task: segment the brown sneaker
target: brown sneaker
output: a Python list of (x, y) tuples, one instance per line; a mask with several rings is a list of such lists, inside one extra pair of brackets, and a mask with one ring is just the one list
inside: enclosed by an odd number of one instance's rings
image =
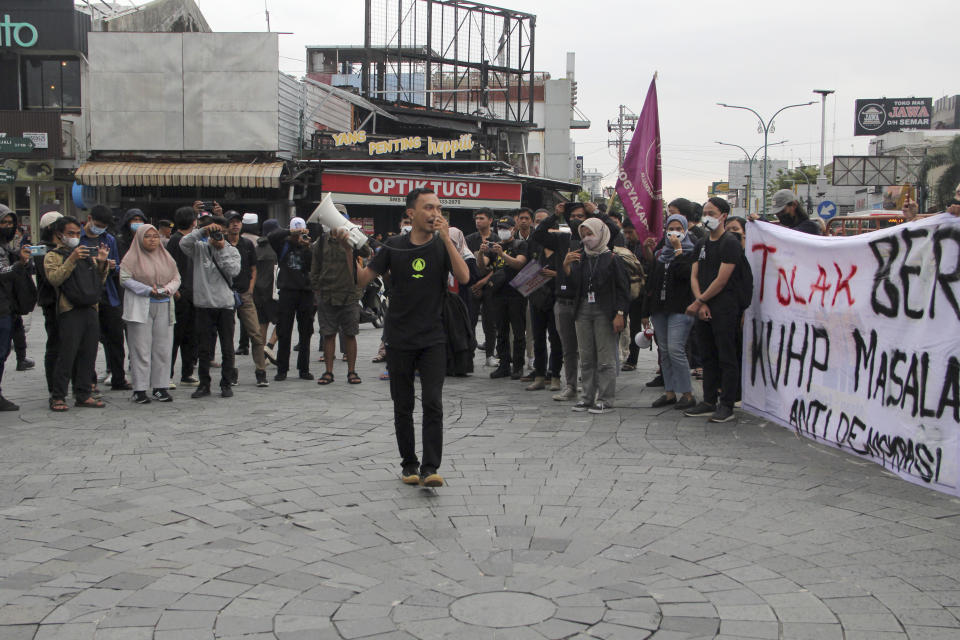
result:
[(557, 377), (552, 377), (550, 385), (549, 390), (554, 392), (563, 390), (563, 386), (561, 378)]
[(530, 391), (541, 390), (546, 388), (546, 378), (542, 376), (535, 376), (531, 384), (525, 387), (525, 390)]
[(422, 486), (427, 487), (440, 487), (444, 485), (444, 479), (437, 472), (433, 472), (426, 475), (421, 480)]
[(410, 465), (402, 469), (401, 479), (404, 484), (411, 485), (418, 485), (420, 482), (420, 478), (417, 465)]

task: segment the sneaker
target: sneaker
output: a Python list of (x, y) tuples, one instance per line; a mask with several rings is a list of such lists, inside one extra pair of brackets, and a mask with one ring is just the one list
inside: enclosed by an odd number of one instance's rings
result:
[(684, 411), (684, 415), (688, 417), (697, 417), (710, 416), (716, 411), (717, 407), (714, 405), (701, 401), (691, 409)]
[(735, 415), (732, 407), (731, 407), (722, 404), (717, 406), (716, 410), (709, 419), (709, 422), (714, 423), (725, 423), (735, 419)]
[(420, 478), (417, 465), (404, 466), (401, 473), (401, 480), (404, 484), (411, 485), (418, 485), (420, 482)]
[(287, 378), (287, 373), (285, 372), (277, 372), (274, 377), (274, 381), (285, 381)]
[(510, 369), (507, 367), (498, 367), (494, 371), (490, 373), (489, 377), (492, 379), (496, 379), (508, 377), (511, 375)]
[(199, 384), (198, 379), (192, 376), (182, 376), (180, 380), (180, 386), (198, 386)]
[(568, 386), (564, 388), (561, 392), (551, 397), (556, 401), (569, 401), (575, 399), (577, 394), (576, 389)]
[(116, 391), (126, 391), (133, 390), (132, 386), (129, 382), (125, 381), (118, 384), (111, 384), (111, 390)]
[(229, 384), (225, 384), (221, 386), (221, 398), (230, 398), (234, 396), (234, 394)]
[(523, 371), (521, 370), (514, 370), (511, 374), (510, 376), (511, 380), (521, 380), (523, 376)]
[(147, 395), (146, 391), (135, 391), (132, 396), (131, 400), (137, 404), (149, 404), (151, 401)]
[(177, 388), (177, 384), (173, 378), (172, 377), (167, 388), (170, 390), (174, 390)]
[(230, 384), (235, 386), (238, 385), (239, 373), (239, 369), (234, 367), (230, 376)]
[(678, 401), (676, 396), (669, 398), (664, 394), (657, 398), (651, 405), (652, 408), (659, 408), (673, 404), (676, 404)]
[(17, 360), (16, 371), (25, 371), (34, 368), (35, 364), (34, 360), (25, 357), (21, 360)]
[(425, 487), (440, 487), (444, 485), (444, 478), (435, 471), (421, 471), (421, 484)]
[(662, 375), (658, 374), (654, 379), (646, 383), (645, 386), (649, 388), (660, 387), (664, 387), (664, 380)]
[(601, 401), (596, 403), (588, 409), (588, 412), (592, 414), (604, 414), (612, 412), (614, 408), (609, 402)]
[(153, 389), (152, 398), (159, 402), (168, 403), (173, 401), (173, 399), (170, 395), (167, 390), (161, 388)]
[(537, 376), (533, 378), (533, 382), (524, 389), (530, 391), (541, 390), (546, 388), (546, 378), (542, 376)]
[(550, 380), (549, 390), (556, 392), (560, 391), (564, 388), (560, 376), (553, 376)]
[(299, 373), (299, 378), (302, 380), (308, 380), (310, 381), (315, 380), (315, 377), (311, 372), (307, 371), (303, 371)]
[(7, 399), (0, 395), (0, 412), (10, 412), (19, 410), (19, 406)]
[(266, 370), (257, 370), (255, 373), (256, 379), (256, 383), (257, 387), (268, 387), (269, 383), (267, 379)]
[(239, 355), (244, 356), (249, 355), (249, 351), (248, 348), (242, 347), (241, 348), (237, 348), (235, 351), (235, 355)]
[(499, 367), (499, 359), (492, 356), (486, 357), (485, 366), (487, 367), (494, 368)]
[(593, 406), (592, 404), (585, 401), (581, 400), (574, 405), (571, 410), (575, 412), (585, 412), (591, 409)]
[(300, 343), (298, 343), (291, 349), (295, 352), (299, 352), (301, 348), (301, 347)]
[(527, 374), (522, 376), (520, 379), (521, 382), (532, 382), (536, 380), (537, 376), (534, 371), (531, 371)]
[(484, 342), (477, 345), (477, 349), (481, 351), (485, 351), (487, 347), (486, 342)]
[(693, 407), (697, 404), (695, 399), (691, 396), (690, 398), (686, 399), (681, 398), (673, 408), (680, 411), (685, 411)]
[(191, 394), (191, 398), (197, 399), (199, 398), (206, 397), (211, 395), (211, 391), (209, 385), (199, 385), (195, 391)]

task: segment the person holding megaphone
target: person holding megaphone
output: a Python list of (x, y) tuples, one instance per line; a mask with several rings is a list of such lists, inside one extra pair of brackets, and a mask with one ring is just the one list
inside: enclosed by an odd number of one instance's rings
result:
[[(391, 396), (394, 403), (395, 429), (401, 461), (401, 479), (403, 483), (435, 487), (443, 486), (444, 481), (437, 471), (441, 462), (443, 435), (442, 389), (446, 371), (446, 338), (442, 317), (443, 301), (446, 294), (448, 273), (452, 272), (462, 286), (470, 281), (470, 270), (449, 235), (449, 223), (443, 216), (439, 199), (432, 189), (418, 187), (406, 196), (406, 213), (410, 216), (412, 229), (410, 233), (388, 239), (382, 249), (358, 275), (358, 284), (361, 289), (377, 276), (390, 271), (393, 291), (385, 323), (385, 339)], [(422, 436), (423, 460), (417, 458), (413, 418), (416, 372), (420, 372), (423, 412)]]

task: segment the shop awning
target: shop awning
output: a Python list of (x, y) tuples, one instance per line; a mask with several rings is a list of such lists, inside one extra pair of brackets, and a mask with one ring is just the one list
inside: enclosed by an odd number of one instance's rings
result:
[(86, 162), (77, 169), (75, 175), (76, 181), (83, 185), (98, 187), (186, 187), (279, 188), (284, 162), (276, 162), (252, 164), (246, 163), (171, 163), (149, 162)]

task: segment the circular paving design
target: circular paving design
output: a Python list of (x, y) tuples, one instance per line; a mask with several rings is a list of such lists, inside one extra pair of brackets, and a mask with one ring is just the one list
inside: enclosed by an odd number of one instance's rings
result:
[(539, 623), (551, 617), (556, 612), (556, 607), (551, 601), (531, 594), (512, 592), (477, 593), (459, 599), (450, 606), (451, 615), (460, 621), (483, 627), (504, 628), (532, 625)]

